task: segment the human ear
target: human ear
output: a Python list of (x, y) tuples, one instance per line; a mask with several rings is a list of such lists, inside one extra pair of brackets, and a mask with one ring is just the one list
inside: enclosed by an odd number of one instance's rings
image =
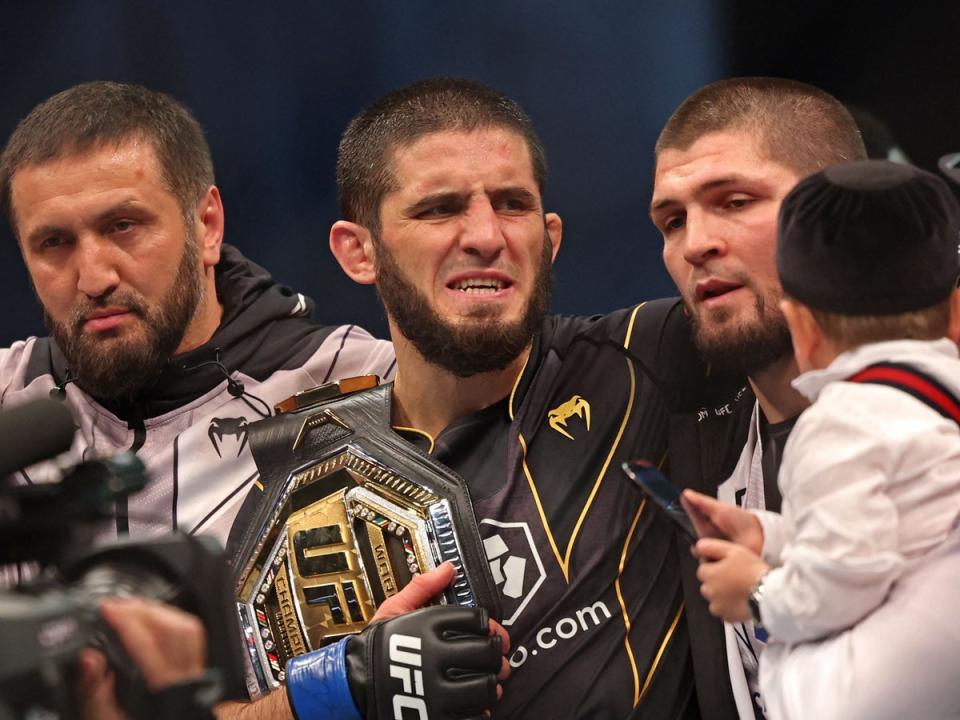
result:
[(555, 213), (546, 213), (544, 217), (544, 222), (547, 235), (551, 243), (552, 249), (552, 260), (555, 260), (562, 240), (562, 221), (559, 215)]
[(363, 226), (349, 221), (339, 220), (330, 228), (329, 243), (331, 251), (346, 275), (359, 284), (373, 284), (376, 279), (375, 249), (370, 231)]
[(955, 289), (950, 296), (950, 319), (946, 336), (956, 344), (960, 345), (960, 289)]
[(212, 268), (219, 263), (224, 231), (224, 210), (218, 187), (211, 185), (198, 203), (196, 217), (198, 249), (205, 268)]
[(795, 357), (800, 371), (806, 371), (815, 367), (814, 363), (818, 353), (822, 348), (824, 337), (820, 328), (808, 307), (790, 299), (783, 299), (779, 304), (786, 320), (791, 335)]

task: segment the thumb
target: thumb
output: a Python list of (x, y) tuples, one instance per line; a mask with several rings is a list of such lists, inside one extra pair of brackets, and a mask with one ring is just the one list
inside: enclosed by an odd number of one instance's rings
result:
[(450, 585), (455, 575), (455, 570), (451, 562), (445, 562), (432, 571), (414, 577), (412, 581), (397, 594), (386, 600), (378, 609), (371, 622), (381, 620), (418, 609), (426, 605), (441, 592)]
[(681, 503), (691, 520), (699, 537), (705, 538), (714, 537), (725, 537), (725, 534), (715, 521), (713, 516), (720, 503), (711, 497), (686, 488), (681, 495)]
[(682, 501), (687, 508), (691, 507), (697, 511), (711, 517), (718, 507), (722, 507), (722, 503), (716, 499), (708, 495), (689, 489), (685, 489), (682, 494)]

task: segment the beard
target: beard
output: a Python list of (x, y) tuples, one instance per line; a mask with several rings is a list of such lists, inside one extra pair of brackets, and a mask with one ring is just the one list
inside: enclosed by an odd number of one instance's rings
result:
[[(129, 403), (146, 387), (153, 383), (167, 361), (172, 357), (180, 343), (203, 298), (204, 286), (198, 267), (199, 253), (196, 241), (188, 229), (185, 247), (171, 288), (156, 307), (149, 307), (146, 299), (134, 290), (114, 290), (96, 298), (85, 298), (72, 309), (69, 319), (62, 322), (56, 321), (44, 310), (44, 322), (69, 363), (69, 370), (79, 386), (98, 400)], [(92, 311), (110, 306), (123, 306), (139, 319), (133, 328), (97, 333), (83, 332), (85, 319)]]
[(528, 346), (548, 311), (551, 287), (552, 245), (545, 233), (544, 245), (531, 294), (521, 318), (511, 323), (499, 321), (496, 307), (479, 307), (458, 322), (451, 322), (441, 316), (430, 304), (428, 298), (408, 280), (390, 252), (377, 239), (377, 290), (388, 314), (404, 337), (409, 340), (424, 359), (461, 378), (504, 369)]
[(695, 343), (703, 359), (717, 372), (749, 376), (766, 369), (792, 353), (792, 341), (786, 321), (779, 307), (780, 296), (766, 297), (750, 284), (746, 277), (737, 280), (754, 291), (756, 318), (737, 323), (730, 312), (724, 309), (710, 313), (707, 319), (691, 307), (689, 301), (684, 297), (684, 305), (692, 321)]

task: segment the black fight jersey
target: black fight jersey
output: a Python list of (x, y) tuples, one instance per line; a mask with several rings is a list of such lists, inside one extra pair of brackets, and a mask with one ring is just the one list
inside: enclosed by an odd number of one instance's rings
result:
[(494, 718), (698, 718), (677, 559), (678, 537), (673, 527), (622, 474), (622, 462), (641, 457), (662, 465), (666, 458), (668, 411), (664, 398), (693, 391), (703, 374), (691, 345), (679, 302), (664, 300), (593, 318), (548, 317), (510, 397), (476, 414), (459, 419), (433, 439), (411, 428), (396, 429), (462, 475), (467, 481), (491, 570), (502, 596), (505, 627), (512, 637), (511, 674)]

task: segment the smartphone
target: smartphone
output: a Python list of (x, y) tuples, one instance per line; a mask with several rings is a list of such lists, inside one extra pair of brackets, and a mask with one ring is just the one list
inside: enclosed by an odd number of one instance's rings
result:
[(651, 462), (644, 460), (637, 460), (622, 463), (622, 468), (625, 474), (636, 484), (676, 523), (690, 540), (696, 541), (698, 537), (690, 517), (681, 505), (679, 489), (659, 470)]

